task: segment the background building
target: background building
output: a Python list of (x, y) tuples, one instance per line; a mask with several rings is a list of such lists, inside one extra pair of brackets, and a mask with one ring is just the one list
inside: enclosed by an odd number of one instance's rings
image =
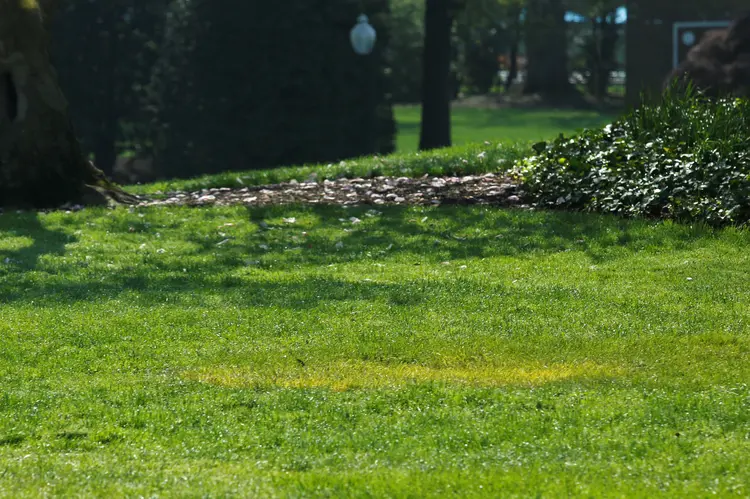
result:
[(654, 93), (659, 92), (668, 73), (683, 59), (690, 47), (699, 41), (702, 34), (709, 30), (724, 27), (744, 9), (750, 8), (747, 0), (628, 0), (627, 6), (628, 14), (626, 44), (627, 59), (626, 68), (627, 74), (626, 101), (630, 106), (638, 103), (641, 92)]

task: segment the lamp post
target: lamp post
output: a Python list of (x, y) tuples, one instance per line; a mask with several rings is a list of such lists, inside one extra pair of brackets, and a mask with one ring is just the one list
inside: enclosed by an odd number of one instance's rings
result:
[[(374, 76), (376, 61), (370, 57), (361, 62), (365, 64), (357, 64), (361, 69), (364, 80), (363, 96), (364, 100), (359, 108), (362, 114), (361, 129), (362, 137), (365, 141), (364, 149), (375, 152), (376, 146), (375, 134), (376, 108), (375, 88), (376, 82)], [(360, 14), (355, 25), (350, 32), (350, 42), (355, 53), (359, 56), (366, 56), (372, 53), (377, 38), (375, 29), (371, 26), (367, 15)]]
[(452, 0), (427, 0), (425, 6), (425, 29), (423, 63), (423, 82), (421, 123), (419, 145), (419, 150), (427, 150), (451, 146), (451, 113), (450, 102), (451, 85), (450, 78), (452, 17), (451, 12)]
[(375, 29), (369, 24), (368, 15), (362, 14), (358, 16), (357, 23), (352, 29), (350, 33), (350, 39), (352, 47), (357, 55), (367, 55), (371, 53), (374, 47), (377, 38)]

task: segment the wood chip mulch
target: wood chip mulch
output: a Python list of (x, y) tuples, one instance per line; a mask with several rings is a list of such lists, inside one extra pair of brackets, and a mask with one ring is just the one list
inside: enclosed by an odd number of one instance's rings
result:
[(294, 181), (266, 186), (234, 188), (214, 188), (191, 192), (171, 192), (139, 197), (139, 206), (162, 206), (177, 205), (200, 206), (220, 206), (233, 205), (262, 206), (284, 204), (382, 205), (489, 204), (504, 206), (523, 206), (523, 194), (517, 184), (505, 176), (489, 173), (459, 177), (443, 177), (425, 176), (420, 178), (392, 177), (361, 178), (298, 182)]

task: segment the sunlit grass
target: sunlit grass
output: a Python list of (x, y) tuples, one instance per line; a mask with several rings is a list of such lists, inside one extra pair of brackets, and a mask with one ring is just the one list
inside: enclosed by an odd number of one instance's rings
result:
[[(551, 139), (562, 133), (569, 135), (586, 128), (599, 128), (611, 122), (616, 113), (604, 113), (592, 110), (538, 109), (508, 108), (472, 108), (454, 107), (451, 111), (451, 121), (452, 143), (457, 146), (488, 141), (494, 143), (498, 142), (507, 144), (530, 143)], [(398, 126), (397, 151), (404, 153), (417, 151), (418, 147), (421, 118), (421, 106), (396, 106), (394, 110)]]
[(255, 209), (241, 207), (203, 208), (93, 209), (75, 213), (0, 214), (0, 493), (4, 497), (83, 496), (441, 497), (446, 496), (747, 496), (750, 422), (750, 235), (745, 231), (571, 214), (475, 207), (290, 207)]

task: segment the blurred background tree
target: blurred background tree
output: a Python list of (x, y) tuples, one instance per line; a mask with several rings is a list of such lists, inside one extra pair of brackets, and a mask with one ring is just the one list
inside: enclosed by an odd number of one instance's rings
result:
[(117, 155), (128, 149), (141, 146), (145, 135), (142, 104), (145, 88), (150, 79), (153, 66), (158, 56), (165, 13), (170, 0), (71, 0), (59, 3), (51, 28), (53, 60), (62, 86), (71, 105), (72, 119), (86, 150), (90, 152), (97, 165), (107, 174), (111, 174)]
[(579, 29), (575, 30), (578, 34), (578, 47), (581, 60), (578, 64), (574, 64), (572, 69), (580, 69), (584, 77), (587, 92), (601, 102), (607, 95), (611, 80), (612, 72), (622, 68), (623, 58), (618, 62), (618, 47), (624, 46), (624, 28), (616, 22), (618, 9), (623, 6), (622, 0), (568, 0), (569, 9), (577, 14)]
[[(230, 2), (223, 0), (71, 0), (62, 4), (52, 27), (53, 55), (62, 86), (70, 100), (74, 123), (85, 149), (105, 172), (111, 173), (113, 166), (144, 158), (152, 175), (141, 175), (142, 180), (306, 162), (324, 162), (368, 154), (384, 154), (394, 150), (393, 104), (427, 104), (425, 148), (450, 144), (450, 101), (475, 96), (510, 99), (517, 94), (539, 95), (545, 100), (581, 105), (583, 94), (601, 102), (610, 92), (612, 71), (622, 66), (622, 24), (615, 23), (619, 0), (290, 0), (279, 2)], [(358, 57), (350, 47), (347, 34), (363, 11), (379, 33), (374, 53)], [(443, 19), (434, 50), (425, 53), (427, 3), (445, 7), (435, 19)], [(424, 68), (424, 60), (437, 61), (435, 67)]]
[[(226, 0), (191, 0), (174, 4), (166, 29), (168, 36), (151, 83), (150, 102), (154, 111), (154, 153), (157, 166), (164, 175), (175, 177), (202, 173), (338, 160), (358, 155), (391, 153), (394, 149), (395, 128), (390, 93), (390, 69), (385, 58), (385, 49), (389, 44), (389, 4), (388, 0), (336, 1), (237, 2)], [(349, 42), (349, 33), (361, 12), (366, 12), (379, 35), (375, 50), (367, 56), (356, 55)]]
[(565, 20), (566, 8), (565, 0), (528, 0), (525, 7), (526, 56), (528, 61), (524, 89), (525, 94), (538, 94), (547, 99), (558, 102), (570, 99), (575, 90), (571, 84), (568, 61), (566, 22)]
[(507, 91), (519, 75), (519, 58), (523, 44), (524, 11), (525, 0), (466, 0), (465, 7), (456, 18), (455, 41), (456, 49), (455, 54), (460, 92), (462, 96), (482, 95), (502, 89)]
[(392, 95), (394, 104), (413, 104), (421, 101), (422, 83), (422, 58), (424, 43), (424, 28), (425, 0), (391, 0), (391, 42), (386, 50), (389, 64), (392, 69)]

